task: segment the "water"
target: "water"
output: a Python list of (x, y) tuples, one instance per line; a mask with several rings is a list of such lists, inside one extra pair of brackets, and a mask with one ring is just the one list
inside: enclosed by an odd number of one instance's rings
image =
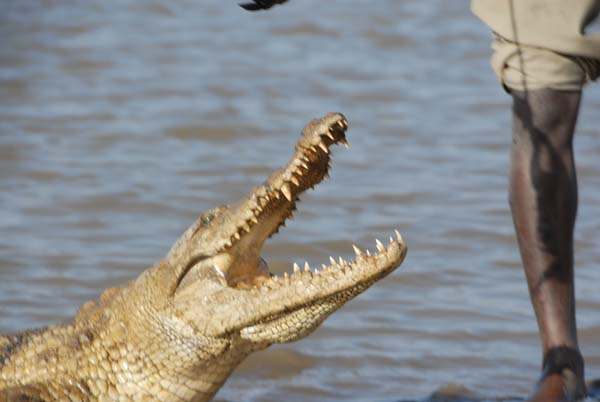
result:
[[(288, 160), (300, 130), (311, 118), (339, 110), (350, 119), (350, 149), (335, 150), (332, 179), (304, 197), (295, 220), (267, 244), (264, 254), (275, 272), (290, 269), (292, 261), (320, 264), (332, 256), (352, 257), (351, 243), (373, 248), (375, 237), (385, 238), (398, 228), (409, 243), (409, 256), (402, 268), (334, 315), (315, 333), (301, 342), (268, 349), (247, 359), (218, 394), (216, 401), (323, 401), (386, 402), (424, 399), (443, 386), (477, 398), (519, 400), (529, 392), (539, 373), (540, 349), (506, 200), (510, 124), (509, 99), (496, 83), (488, 65), (490, 33), (468, 12), (468, 1), (361, 1), (327, 2), (299, 0), (265, 13), (245, 13), (231, 1), (122, 1), (113, 2), (4, 0), (0, 18), (0, 332), (53, 324), (72, 316), (80, 303), (96, 297), (103, 288), (128, 281), (165, 254), (173, 242), (201, 211), (238, 198)], [(576, 239), (578, 320), (589, 379), (600, 377), (600, 134), (600, 88), (597, 84), (586, 91), (576, 139), (581, 201)]]

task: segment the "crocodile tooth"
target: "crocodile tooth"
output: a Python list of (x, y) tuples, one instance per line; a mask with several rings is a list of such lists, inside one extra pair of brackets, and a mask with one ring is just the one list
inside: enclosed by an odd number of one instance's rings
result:
[(340, 256), (339, 255), (338, 260), (339, 264), (343, 266), (344, 265), (346, 265), (346, 263), (344, 259)]
[(296, 273), (300, 272), (300, 268), (298, 264), (296, 263), (294, 263), (293, 266), (293, 272)]
[(289, 184), (285, 183), (282, 187), (281, 190), (287, 200), (290, 202), (292, 201), (292, 197), (291, 190)]
[(304, 172), (300, 169), (298, 169), (294, 172), (299, 176), (303, 176), (304, 174)]
[(316, 274), (320, 274), (320, 273), (319, 269), (315, 268), (314, 273)]
[(309, 167), (307, 163), (301, 162), (301, 166), (305, 168), (307, 170), (309, 170)]
[(394, 241), (392, 237), (390, 235), (389, 239), (389, 243), (392, 244)]
[(331, 256), (329, 258), (331, 265), (336, 265), (336, 263), (335, 259)]
[(250, 226), (246, 223), (245, 225), (244, 223), (243, 229), (247, 232), (249, 233), (251, 229), (250, 230)]
[(395, 232), (397, 239), (399, 242), (403, 242), (403, 239), (399, 231), (397, 230), (395, 230)]
[(279, 200), (281, 196), (279, 192), (277, 190), (276, 192), (274, 192), (275, 197), (278, 201)]
[(322, 264), (322, 269), (323, 271), (327, 269), (327, 266), (324, 264)]
[(234, 236), (236, 240), (240, 240), (240, 236), (241, 237), (239, 233), (237, 231), (234, 235)]
[(292, 183), (298, 187), (300, 186), (300, 182), (299, 181), (295, 176), (292, 176), (292, 178), (290, 180)]
[(376, 238), (376, 246), (378, 251), (380, 252), (384, 252), (385, 250), (384, 246), (383, 245), (378, 238), (377, 240)]
[(371, 254), (370, 250), (368, 250), (367, 248), (366, 252), (367, 256), (369, 256), (370, 258)]
[(340, 141), (347, 149), (350, 147), (348, 142), (345, 138), (341, 138)]
[(352, 246), (354, 251), (356, 255), (357, 256), (361, 256), (362, 254), (361, 250), (355, 245), (353, 244)]
[(304, 271), (306, 272), (310, 272), (310, 267), (308, 263), (309, 262), (305, 262), (304, 267)]
[(258, 224), (258, 220), (256, 216), (252, 216), (251, 219), (251, 220), (254, 224)]
[(330, 129), (329, 132), (328, 131), (327, 135), (332, 141), (335, 141), (335, 137)]
[(319, 142), (318, 146), (322, 149), (324, 153), (328, 154), (329, 153), (329, 149), (327, 147), (325, 143), (321, 142)]

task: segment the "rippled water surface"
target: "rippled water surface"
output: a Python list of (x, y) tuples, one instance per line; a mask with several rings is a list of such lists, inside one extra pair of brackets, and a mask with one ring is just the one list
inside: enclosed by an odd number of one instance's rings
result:
[[(425, 399), (439, 388), (479, 398), (523, 399), (536, 380), (541, 360), (537, 332), (519, 259), (506, 196), (510, 133), (509, 100), (495, 81), (488, 64), (489, 32), (469, 13), (467, 1), (323, 1), (297, 0), (266, 13), (246, 13), (232, 1), (50, 1), (4, 0), (0, 18), (0, 332), (58, 323), (73, 315), (80, 303), (96, 297), (103, 288), (128, 281), (161, 257), (201, 211), (238, 198), (288, 160), (303, 124), (330, 111), (342, 111), (350, 121), (350, 149), (335, 149), (332, 178), (304, 197), (294, 220), (267, 244), (264, 255), (276, 273), (290, 268), (292, 261), (321, 264), (331, 255), (352, 257), (351, 243), (373, 248), (374, 237), (386, 238), (397, 227), (410, 245), (408, 259), (400, 269), (337, 313), (309, 338), (295, 344), (273, 347), (248, 359), (218, 394), (217, 401), (320, 401), (387, 402)], [(576, 139), (581, 201), (576, 238), (578, 320), (589, 379), (600, 375), (600, 88), (597, 84), (586, 91)]]

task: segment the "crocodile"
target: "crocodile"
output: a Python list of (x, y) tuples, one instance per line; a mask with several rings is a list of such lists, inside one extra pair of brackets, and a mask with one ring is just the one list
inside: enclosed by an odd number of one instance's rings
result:
[(353, 246), (356, 256), (352, 261), (332, 260), (320, 270), (294, 264), (289, 274), (272, 275), (260, 253), (263, 244), (293, 216), (300, 194), (322, 181), (328, 174), (332, 144), (347, 143), (345, 135), (348, 124), (344, 115), (333, 113), (310, 122), (304, 129), (287, 166), (272, 173), (264, 183), (256, 187), (241, 201), (204, 212), (179, 238), (164, 258), (125, 286), (105, 290), (97, 300), (83, 304), (72, 321), (41, 329), (0, 335), (0, 401), (209, 401), (235, 368), (245, 357), (274, 343), (292, 342), (308, 335), (333, 312), (399, 266), (406, 255), (406, 246), (397, 230), (386, 246), (377, 239), (373, 252)]

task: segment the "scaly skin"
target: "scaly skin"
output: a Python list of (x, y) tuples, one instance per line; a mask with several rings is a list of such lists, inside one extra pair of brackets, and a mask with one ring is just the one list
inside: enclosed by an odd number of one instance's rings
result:
[(292, 276), (273, 277), (259, 254), (263, 244), (290, 217), (302, 192), (320, 182), (328, 174), (330, 145), (345, 141), (346, 120), (341, 114), (330, 114), (307, 125), (288, 165), (272, 174), (264, 184), (256, 188), (245, 198), (233, 205), (219, 207), (205, 213), (184, 233), (161, 262), (149, 268), (127, 286), (106, 290), (97, 301), (84, 304), (72, 322), (44, 329), (0, 336), (0, 401), (209, 401), (237, 365), (251, 352), (265, 348), (273, 343), (292, 342), (309, 334), (330, 314), (400, 265), (406, 253), (406, 248), (399, 234), (385, 247), (377, 241), (377, 253), (372, 255), (355, 247), (356, 261), (335, 263), (320, 272), (294, 267)]

